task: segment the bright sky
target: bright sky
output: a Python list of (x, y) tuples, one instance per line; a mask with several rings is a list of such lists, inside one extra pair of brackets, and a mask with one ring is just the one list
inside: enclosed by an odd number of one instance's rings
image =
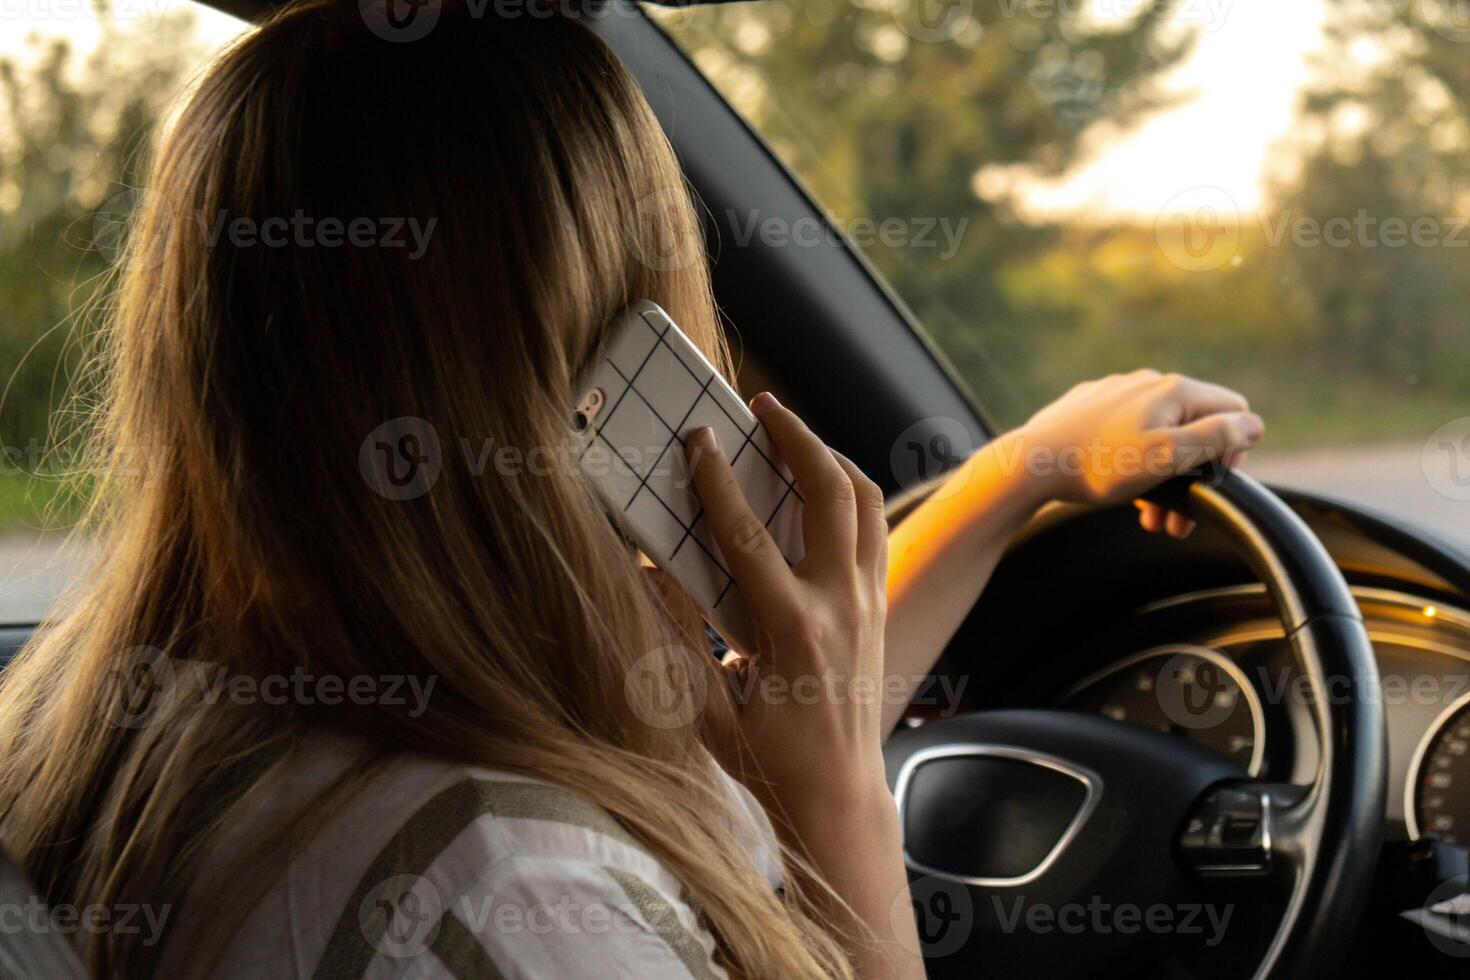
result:
[(1262, 204), (1262, 179), (1272, 142), (1290, 132), (1299, 91), (1310, 78), (1309, 56), (1321, 46), (1326, 10), (1324, 0), (1184, 0), (1180, 15), (1201, 27), (1195, 51), (1166, 81), (1166, 90), (1193, 96), (1189, 101), (1154, 118), (1122, 140), (1104, 148), (1088, 163), (1054, 183), (1019, 182), (1028, 213), (1056, 216), (1077, 212), (1141, 217), (1153, 220), (1176, 193), (1206, 185), (1223, 189), (1242, 212), (1254, 211)]
[[(1179, 18), (1200, 28), (1199, 42), (1192, 56), (1166, 80), (1168, 90), (1190, 96), (1181, 106), (1162, 114), (1119, 141), (1098, 148), (1092, 160), (1057, 182), (1034, 182), (1012, 172), (1003, 181), (1021, 188), (1026, 212), (1057, 217), (1071, 213), (1154, 219), (1174, 195), (1191, 187), (1208, 186), (1224, 189), (1240, 211), (1251, 212), (1261, 205), (1264, 168), (1273, 142), (1290, 131), (1298, 92), (1310, 76), (1309, 56), (1321, 46), (1326, 0), (1181, 0)], [(84, 51), (100, 34), (87, 0), (0, 0), (0, 55), (21, 51), (28, 30), (71, 37)], [(118, 19), (141, 29), (162, 11), (186, 7), (195, 11), (199, 35), (210, 44), (222, 43), (242, 29), (240, 22), (189, 0), (114, 0)], [(1125, 5), (1133, 0), (1092, 0), (1099, 6)]]
[[(77, 50), (86, 51), (98, 41), (101, 31), (90, 0), (0, 0), (0, 56), (19, 54), (25, 52), (27, 36), (33, 33), (46, 37), (65, 37), (70, 39)], [(174, 10), (189, 10), (193, 12), (198, 34), (207, 51), (210, 45), (221, 44), (238, 34), (244, 26), (241, 21), (192, 0), (112, 0), (113, 18), (121, 29), (146, 31), (151, 20)]]

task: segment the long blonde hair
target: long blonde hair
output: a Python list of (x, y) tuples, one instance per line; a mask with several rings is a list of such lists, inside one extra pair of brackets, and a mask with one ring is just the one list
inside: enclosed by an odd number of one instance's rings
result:
[[(636, 85), (610, 51), (572, 16), (473, 17), (447, 2), (433, 31), (410, 44), (380, 39), (349, 0), (290, 8), (228, 50), (206, 75), (162, 143), (101, 345), (95, 520), (103, 555), (96, 570), (6, 672), (0, 687), (0, 836), (51, 903), (182, 903), (219, 888), (226, 905), (252, 893), (243, 882), (282, 870), (252, 850), (223, 883), (195, 880), (202, 859), (249, 804), (268, 795), (310, 732), (346, 732), (378, 755), (404, 750), (535, 775), (601, 804), (684, 882), (733, 973), (749, 977), (850, 976), (845, 958), (797, 887), (780, 901), (732, 836), (711, 759), (696, 728), (644, 724), (673, 690), (624, 683), (632, 670), (675, 643), (669, 618), (574, 467), (486, 467), (486, 451), (563, 445), (573, 376), (596, 352), (611, 316), (635, 297), (656, 300), (723, 366), (727, 365), (699, 225), (673, 153)], [(248, 677), (409, 675), (436, 681), (422, 716), (383, 703), (234, 704), (177, 689), (138, 708), (135, 673), (158, 677), (199, 661)], [(360, 472), (364, 439), (385, 422), (408, 418), (440, 438), (439, 474), (427, 492), (394, 500)], [(145, 975), (153, 955), (128, 934), (80, 934), (84, 960), (97, 976)], [(334, 243), (294, 240), (303, 219), (341, 221)], [(421, 255), (404, 229), (408, 218), (437, 219)], [(364, 217), (381, 237), (354, 244), (347, 231)]]

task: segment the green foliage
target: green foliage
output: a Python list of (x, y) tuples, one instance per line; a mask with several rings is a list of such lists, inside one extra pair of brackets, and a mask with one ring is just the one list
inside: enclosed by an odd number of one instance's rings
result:
[(984, 165), (1022, 164), (1044, 175), (1062, 174), (1085, 151), (1084, 137), (1100, 125), (1124, 127), (1167, 104), (1156, 79), (1190, 52), (1194, 37), (1167, 29), (1170, 0), (1138, 4), (1136, 17), (1106, 24), (1050, 14), (1051, 7), (1015, 0), (979, 0), (938, 7), (909, 0), (766, 0), (664, 15), (661, 20), (831, 212), (843, 218), (946, 219), (965, 229), (959, 253), (942, 261), (902, 248), (875, 248), (868, 254), (998, 416), (1008, 420), (1036, 402), (1042, 387), (1024, 366), (1038, 364), (1045, 338), (1068, 329), (1047, 310), (1018, 305), (1004, 282), (1057, 245), (1057, 230), (1012, 222), (1003, 209), (975, 193), (977, 175)]
[[(1103, 24), (1074, 15), (1084, 5), (1013, 0), (953, 0), (946, 43), (925, 43), (916, 11), (935, 11), (937, 0), (869, 0), (835, 10), (825, 0), (770, 0), (665, 17), (669, 29), (839, 219), (936, 216), (968, 222), (959, 254), (945, 261), (912, 248), (871, 245), (867, 253), (910, 305), (998, 421), (1011, 425), (1080, 378), (1144, 364), (1201, 374), (1238, 386), (1269, 416), (1272, 444), (1421, 437), (1470, 402), (1470, 248), (1453, 247), (1459, 215), (1470, 215), (1470, 33), (1451, 16), (1453, 1), (1335, 0), (1318, 85), (1300, 105), (1296, 141), (1276, 149), (1282, 172), (1265, 212), (1221, 228), (1234, 239), (1233, 259), (1192, 271), (1179, 268), (1155, 225), (1037, 225), (1018, 220), (976, 181), (982, 167), (1018, 165), (1039, 176), (1060, 174), (1093, 148), (1166, 106), (1159, 77), (1188, 54), (1195, 36), (1167, 18), (1171, 4), (1143, 5), (1130, 17)], [(1424, 217), (1435, 222), (1435, 245), (1386, 246), (1382, 222), (1395, 218), (1408, 228)], [(1363, 214), (1375, 223), (1336, 246), (1319, 241), (1324, 225)], [(1353, 62), (1365, 51), (1379, 59), (1371, 72)], [(1167, 176), (1185, 190), (1188, 174)]]
[(75, 514), (75, 501), (58, 499), (74, 448), (74, 418), (61, 409), (102, 300), (123, 225), (141, 177), (155, 121), (181, 84), (192, 53), (192, 20), (186, 13), (149, 18), (145, 30), (112, 21), (104, 5), (97, 10), (102, 39), (92, 54), (81, 56), (65, 42), (34, 37), (20, 57), (0, 59), (0, 304), (0, 447), (0, 526), (18, 523), (34, 526), (65, 524)]
[(1298, 249), (1288, 252), (1286, 272), (1305, 290), (1314, 309), (1317, 347), (1328, 367), (1350, 375), (1366, 375), (1390, 384), (1412, 379), (1411, 383), (1470, 397), (1470, 234), (1462, 225), (1470, 215), (1470, 29), (1452, 16), (1456, 0), (1431, 0), (1409, 5), (1392, 0), (1334, 0), (1322, 81), (1306, 100), (1302, 172), (1280, 191), (1283, 209), (1324, 220), (1332, 216), (1396, 217), (1412, 225), (1417, 221), (1446, 240), (1435, 246), (1387, 248), (1364, 241), (1343, 249)]

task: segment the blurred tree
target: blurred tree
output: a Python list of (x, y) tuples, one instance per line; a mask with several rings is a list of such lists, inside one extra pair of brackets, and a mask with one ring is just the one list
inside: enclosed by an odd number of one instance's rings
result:
[(993, 165), (1022, 164), (1043, 175), (1059, 175), (1078, 160), (1098, 131), (1123, 129), (1166, 103), (1156, 80), (1190, 51), (1196, 34), (1170, 21), (1174, 0), (1131, 3), (1126, 18), (1098, 19), (1087, 4), (1050, 0), (766, 0), (666, 14), (659, 18), (841, 222), (857, 218), (943, 219), (963, 232), (957, 253), (875, 245), (866, 254), (910, 304), (965, 376), (986, 389), (988, 408), (1007, 422), (1035, 405), (1044, 381), (1025, 367), (1035, 362), (1046, 333), (1065, 333), (1071, 325), (1060, 309), (1019, 307), (1003, 285), (1010, 271), (1057, 247), (1058, 230), (1011, 221), (1003, 204), (979, 194), (980, 170)]
[(1326, 27), (1329, 45), (1319, 65), (1320, 81), (1304, 101), (1296, 155), (1301, 165), (1280, 179), (1284, 226), (1316, 229), (1336, 220), (1336, 242), (1282, 246), (1282, 273), (1312, 299), (1316, 332), (1305, 351), (1335, 373), (1376, 378), (1409, 396), (1426, 387), (1470, 397), (1470, 123), (1470, 5), (1461, 0), (1333, 0)]
[(869, 243), (865, 251), (915, 311), (1003, 425), (1018, 422), (1035, 406), (1082, 376), (1148, 364), (1215, 377), (1244, 389), (1271, 418), (1273, 443), (1401, 438), (1462, 409), (1470, 390), (1470, 228), (1470, 0), (1330, 0), (1322, 52), (1292, 136), (1274, 149), (1266, 209), (1226, 224), (1236, 247), (1220, 267), (1188, 272), (1169, 261), (1160, 229), (1120, 221), (1108, 226), (1023, 222), (1007, 208), (1005, 172), (1058, 176), (1117, 140), (1146, 116), (1169, 107), (1161, 77), (1191, 52), (1199, 31), (1176, 3), (1126, 4), (1127, 15), (1102, 20), (1088, 12), (1108, 5), (1047, 0), (768, 0), (673, 13), (660, 18), (838, 219), (936, 217), (966, 223), (959, 251), (947, 262), (922, 249)]
[(0, 417), (0, 524), (40, 521), (66, 463), (65, 451), (53, 451), (66, 436), (65, 417), (55, 416), (92, 323), (91, 311), (100, 295), (145, 166), (150, 137), (165, 105), (177, 94), (188, 67), (199, 59), (188, 12), (151, 13), (145, 23), (117, 21), (105, 0), (96, 0), (93, 11), (99, 30), (98, 44), (88, 53), (79, 53), (66, 41), (33, 33), (21, 55), (0, 59), (0, 378), (4, 378)]

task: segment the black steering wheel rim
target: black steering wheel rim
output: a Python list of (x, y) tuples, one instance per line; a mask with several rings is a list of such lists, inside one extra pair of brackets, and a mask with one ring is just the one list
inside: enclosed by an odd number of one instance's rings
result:
[[(1140, 730), (1123, 735), (1116, 722), (1051, 712), (986, 712), (931, 723), (894, 735), (885, 751), (901, 811), (911, 787), (899, 785), (915, 773), (915, 759), (928, 760), (943, 754), (943, 745), (984, 745), (984, 750), (1030, 752), (1050, 765), (1074, 763), (1077, 770), (1094, 775), (1105, 798), (1109, 783), (1092, 771), (1107, 764), (1106, 752), (1116, 748), (1120, 762), (1110, 782), (1125, 792), (1138, 766), (1158, 764), (1153, 785), (1132, 788), (1146, 794), (1145, 813), (1127, 818), (1156, 825), (1137, 836), (1156, 841), (1184, 798), (1214, 798), (1213, 790), (1224, 785), (1259, 795), (1270, 819), (1275, 859), (1287, 873), (1287, 892), (1279, 922), (1252, 975), (1263, 980), (1319, 974), (1343, 955), (1366, 903), (1380, 845), (1386, 797), (1386, 731), (1375, 658), (1359, 610), (1340, 571), (1315, 536), (1288, 506), (1259, 483), (1238, 472), (1175, 479), (1157, 489), (1149, 498), (1221, 530), (1265, 584), (1280, 615), (1297, 663), (1313, 694), (1308, 704), (1322, 749), (1315, 777), (1303, 787), (1257, 785), (1177, 738)], [(911, 878), (933, 880), (935, 868), (917, 864), (910, 854)], [(905, 841), (924, 830), (911, 812), (904, 817)], [(1126, 835), (1114, 836), (1123, 865), (1139, 856), (1127, 851)], [(948, 876), (976, 895), (987, 893), (973, 878)], [(1069, 868), (1083, 875), (1098, 868), (1078, 859)], [(1178, 852), (1155, 860), (1181, 862)]]

